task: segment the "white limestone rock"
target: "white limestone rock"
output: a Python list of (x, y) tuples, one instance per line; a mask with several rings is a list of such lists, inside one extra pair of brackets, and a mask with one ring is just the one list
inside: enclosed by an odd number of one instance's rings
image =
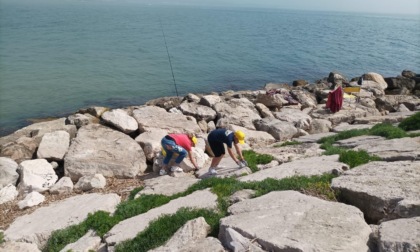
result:
[(51, 194), (68, 194), (72, 192), (74, 187), (72, 180), (68, 177), (62, 177), (57, 183), (52, 186), (49, 190)]
[(97, 251), (101, 243), (101, 237), (97, 236), (95, 232), (91, 230), (89, 230), (86, 234), (77, 241), (73, 243), (67, 245), (59, 252), (66, 252), (71, 251), (75, 252), (80, 251)]
[(105, 188), (106, 184), (106, 180), (104, 176), (101, 174), (95, 174), (93, 175), (89, 175), (81, 177), (76, 184), (75, 183), (74, 189), (84, 191), (89, 191), (93, 189), (100, 189)]
[(315, 175), (321, 175), (327, 173), (333, 173), (334, 170), (337, 170), (341, 172), (348, 169), (348, 165), (343, 163), (339, 162), (339, 155), (333, 155), (327, 156), (313, 157), (302, 159), (287, 163), (281, 164), (281, 165), (264, 170), (239, 178), (240, 181), (261, 181), (267, 178), (282, 179), (287, 177), (298, 176), (305, 176), (309, 177)]
[(18, 165), (13, 159), (5, 157), (0, 157), (0, 189), (10, 184), (15, 185), (16, 185), (19, 175), (17, 172)]
[(100, 210), (113, 213), (120, 202), (120, 197), (116, 194), (109, 194), (103, 195), (95, 193), (80, 195), (63, 200), (51, 203), (49, 206), (38, 208), (33, 213), (18, 217), (4, 232), (5, 240), (18, 241), (23, 241), (36, 244), (41, 249), (46, 243), (52, 232), (56, 230), (63, 229), (72, 225), (75, 225), (80, 223), (86, 219), (89, 213), (93, 213)]
[(14, 185), (10, 184), (0, 189), (0, 204), (1, 204), (15, 200), (18, 195), (19, 194)]
[(306, 113), (298, 109), (284, 108), (282, 108), (281, 111), (273, 113), (274, 117), (282, 121), (288, 122), (293, 124), (297, 129), (309, 130), (312, 123), (312, 118)]
[(40, 159), (45, 159), (59, 161), (63, 160), (64, 156), (67, 152), (70, 144), (70, 136), (68, 132), (60, 130), (62, 131), (57, 131), (49, 133), (44, 134), (43, 136), (37, 152), (37, 157)]
[(41, 252), (41, 250), (39, 250), (36, 244), (34, 244), (23, 242), (7, 241), (2, 244), (0, 244), (0, 252)]
[(154, 128), (161, 129), (165, 130), (171, 133), (183, 133), (187, 132), (196, 133), (202, 132), (196, 123), (197, 122), (192, 121), (186, 116), (181, 114), (171, 113), (162, 108), (154, 106), (146, 106), (138, 108), (133, 111), (133, 116), (139, 124), (139, 129), (141, 133), (148, 131)]
[(18, 204), (19, 209), (23, 209), (28, 208), (39, 205), (40, 204), (45, 201), (45, 196), (35, 191), (36, 192), (32, 192), (27, 195), (26, 196), (23, 200), (19, 201)]
[(87, 175), (101, 174), (106, 177), (127, 178), (133, 178), (145, 171), (147, 167), (146, 158), (143, 151), (137, 142), (125, 134), (97, 124), (90, 124), (79, 129), (77, 137), (73, 140), (68, 152), (64, 160), (65, 175), (71, 178), (75, 182), (81, 177)]
[(104, 237), (109, 247), (128, 239), (133, 239), (136, 235), (147, 227), (151, 221), (155, 220), (161, 216), (161, 215), (172, 214), (176, 213), (179, 209), (183, 207), (213, 209), (217, 208), (217, 196), (208, 190), (196, 191), (189, 195), (175, 199), (164, 205), (150, 210), (147, 212), (122, 221), (113, 227)]
[(208, 225), (203, 217), (200, 217), (195, 219), (188, 221), (178, 230), (176, 232), (169, 241), (168, 241), (162, 246), (155, 249), (148, 251), (151, 252), (161, 252), (165, 251), (169, 252), (176, 251), (183, 251), (184, 247), (188, 247), (190, 244), (194, 244), (198, 241), (205, 239), (209, 233), (212, 228)]
[(169, 133), (165, 130), (161, 129), (150, 129), (150, 131), (144, 132), (135, 138), (135, 141), (140, 144), (145, 154), (147, 160), (152, 161), (155, 156), (161, 151), (161, 139)]
[(347, 171), (339, 177), (333, 179), (331, 185), (333, 189), (339, 191), (341, 196), (347, 203), (357, 207), (362, 210), (367, 220), (374, 223), (384, 219), (407, 218), (416, 216), (420, 216), (420, 161), (400, 161), (396, 162), (372, 162), (359, 166)]
[(276, 119), (268, 118), (264, 118), (259, 120), (255, 120), (254, 122), (256, 129), (260, 131), (264, 131), (270, 134), (277, 140), (283, 141), (286, 140), (290, 139), (296, 136), (298, 132), (297, 128), (291, 123), (283, 121)]
[(294, 191), (275, 191), (260, 197), (236, 203), (228, 208), (229, 215), (220, 220), (219, 240), (227, 247), (230, 240), (227, 236), (227, 229), (231, 228), (245, 237), (258, 243), (264, 251), (281, 251), (285, 250), (296, 251), (368, 251), (369, 249), (367, 245), (371, 229), (364, 219), (361, 211), (355, 207), (339, 203), (326, 201)]
[(136, 120), (128, 114), (125, 110), (119, 109), (115, 109), (113, 110), (104, 112), (101, 117), (106, 123), (116, 128), (122, 132), (128, 134), (133, 132), (137, 130), (138, 128), (138, 124)]
[(30, 160), (24, 161), (20, 164), (18, 168), (21, 174), (20, 181), (18, 186), (18, 190), (22, 193), (27, 193), (32, 191), (43, 192), (49, 189), (59, 179), (55, 172), (51, 164), (46, 161), (48, 160), (42, 159), (36, 159), (34, 160)]
[(379, 241), (378, 239), (379, 247), (379, 251), (382, 252), (390, 251), (394, 252), (415, 251), (420, 251), (420, 217), (415, 217), (413, 218), (405, 218), (384, 222), (380, 224), (379, 229)]

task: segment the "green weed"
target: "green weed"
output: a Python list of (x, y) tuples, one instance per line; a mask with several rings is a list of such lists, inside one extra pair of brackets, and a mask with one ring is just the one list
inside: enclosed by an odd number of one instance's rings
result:
[(2, 232), (0, 232), (0, 244), (4, 243), (4, 233)]
[(388, 139), (401, 138), (406, 137), (408, 136), (406, 132), (400, 128), (394, 126), (388, 123), (382, 123), (376, 125), (369, 130), (369, 134), (372, 135), (380, 136), (384, 137)]
[(345, 151), (340, 154), (339, 161), (349, 165), (351, 169), (360, 165), (365, 164), (371, 161), (379, 161), (382, 159), (378, 157), (373, 155), (369, 155), (365, 150), (360, 150), (356, 151), (352, 150), (349, 150)]
[(194, 209), (194, 210), (183, 208), (174, 214), (163, 216), (156, 220), (151, 222), (147, 228), (133, 239), (117, 245), (115, 249), (116, 252), (131, 251), (135, 251), (139, 252), (146, 251), (158, 247), (162, 245), (173, 236), (174, 233), (188, 221), (200, 217), (204, 217), (206, 221), (211, 227), (211, 231), (210, 235), (217, 236), (218, 232), (219, 221), (223, 216), (213, 211), (204, 209)]
[(248, 167), (254, 172), (258, 171), (257, 165), (260, 164), (267, 164), (271, 162), (274, 158), (270, 155), (264, 154), (259, 154), (251, 150), (245, 150), (242, 152), (245, 159), (248, 163)]
[(398, 127), (406, 131), (419, 130), (420, 130), (420, 112), (417, 112), (417, 113), (407, 118), (406, 118), (399, 123)]

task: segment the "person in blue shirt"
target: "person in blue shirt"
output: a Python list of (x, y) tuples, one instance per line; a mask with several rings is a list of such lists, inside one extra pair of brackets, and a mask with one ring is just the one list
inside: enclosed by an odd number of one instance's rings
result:
[[(209, 170), (210, 174), (217, 174), (216, 168), (219, 164), (225, 154), (225, 149), (224, 144), (226, 144), (228, 148), (227, 149), (230, 156), (237, 164), (241, 167), (247, 166), (247, 163), (244, 158), (239, 144), (243, 144), (245, 141), (245, 135), (241, 130), (235, 131), (228, 130), (223, 128), (219, 128), (210, 132), (208, 136), (208, 142), (212, 151), (213, 151), (214, 156), (211, 163)], [(232, 150), (233, 145), (239, 158), (239, 160)]]

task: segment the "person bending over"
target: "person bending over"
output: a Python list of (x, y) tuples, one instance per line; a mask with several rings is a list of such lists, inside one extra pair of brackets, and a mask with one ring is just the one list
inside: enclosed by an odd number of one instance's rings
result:
[(192, 151), (192, 147), (197, 144), (197, 138), (192, 134), (168, 134), (161, 140), (161, 144), (163, 149), (166, 153), (166, 155), (163, 161), (163, 165), (158, 175), (166, 175), (167, 171), (168, 165), (174, 153), (178, 153), (178, 157), (175, 160), (175, 166), (171, 167), (171, 172), (182, 172), (183, 170), (179, 166), (187, 154), (192, 163), (196, 170), (200, 169), (199, 168), (193, 156)]
[[(224, 144), (226, 144), (228, 148), (228, 152), (230, 156), (241, 168), (248, 165), (243, 156), (239, 144), (243, 144), (245, 139), (245, 134), (239, 130), (234, 132), (223, 128), (219, 128), (210, 132), (208, 136), (208, 142), (212, 151), (213, 151), (214, 155), (209, 169), (209, 173), (213, 174), (217, 174), (216, 168), (219, 164), (225, 154), (225, 149)], [(236, 152), (240, 159), (237, 158), (232, 149), (232, 143), (235, 148)]]

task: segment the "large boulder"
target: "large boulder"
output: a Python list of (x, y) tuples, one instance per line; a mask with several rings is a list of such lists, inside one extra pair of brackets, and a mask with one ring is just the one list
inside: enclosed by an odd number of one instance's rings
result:
[(309, 108), (315, 108), (317, 105), (317, 101), (315, 95), (304, 90), (293, 90), (289, 92), (295, 100), (296, 99), (302, 106), (302, 109)]
[(388, 86), (388, 85), (384, 79), (383, 76), (377, 73), (370, 72), (362, 75), (363, 80), (362, 84), (362, 88), (377, 88), (381, 90), (385, 90)]
[(379, 97), (375, 99), (376, 107), (377, 107), (379, 111), (384, 111), (386, 110), (390, 112), (396, 112), (400, 104), (404, 104), (406, 107), (412, 111), (415, 110), (416, 106), (420, 105), (420, 98), (416, 97), (417, 96), (403, 95), (387, 95), (383, 97)]
[(161, 108), (154, 106), (144, 106), (146, 107), (141, 107), (133, 111), (133, 116), (137, 121), (139, 125), (139, 129), (141, 133), (155, 129), (163, 129), (171, 133), (178, 133), (193, 132), (197, 133), (202, 132), (196, 122), (184, 115), (175, 113), (169, 113), (165, 110)]
[(390, 78), (385, 78), (385, 80), (388, 85), (387, 89), (385, 90), (387, 94), (409, 94), (414, 89), (416, 84), (415, 80), (407, 78), (401, 77), (392, 77)]
[(296, 136), (298, 132), (297, 128), (291, 123), (271, 118), (262, 118), (264, 119), (257, 120), (254, 122), (257, 130), (262, 131), (268, 132), (270, 134), (277, 140), (283, 141), (286, 140), (290, 139)]
[(125, 110), (119, 109), (115, 109), (113, 110), (104, 112), (101, 117), (106, 123), (114, 127), (124, 133), (129, 134), (137, 130), (138, 128), (138, 124), (136, 120), (128, 114)]
[(214, 107), (217, 113), (218, 119), (221, 119), (225, 120), (226, 124), (232, 124), (244, 127), (255, 131), (255, 127), (253, 121), (261, 118), (253, 103), (249, 101), (249, 100), (245, 98), (240, 99), (233, 99), (229, 101), (217, 103)]
[(39, 208), (32, 213), (17, 218), (4, 233), (5, 240), (10, 241), (22, 241), (35, 244), (41, 249), (46, 243), (53, 231), (66, 228), (72, 225), (76, 225), (85, 220), (89, 213), (93, 213), (100, 210), (113, 213), (120, 202), (120, 197), (116, 194), (108, 194), (104, 195), (94, 193), (90, 194), (86, 194), (73, 197), (52, 203), (48, 206)]
[(144, 132), (135, 138), (135, 141), (140, 144), (145, 154), (148, 161), (152, 161), (161, 150), (162, 146), (161, 145), (161, 141), (164, 136), (168, 134), (169, 133), (165, 130), (152, 128), (154, 129), (150, 129), (150, 131)]
[(0, 157), (0, 189), (10, 184), (14, 185), (15, 186), (19, 177), (19, 175), (17, 172), (18, 164), (13, 160), (9, 158), (5, 157)]
[(255, 102), (258, 103), (262, 104), (269, 108), (269, 109), (274, 110), (280, 109), (284, 105), (288, 104), (288, 101), (284, 99), (282, 94), (278, 93), (272, 94), (268, 94), (262, 93), (257, 95), (257, 98)]
[(216, 103), (222, 102), (222, 98), (218, 95), (204, 95), (199, 102), (199, 104), (213, 108)]
[(94, 123), (99, 123), (99, 119), (96, 117), (90, 114), (85, 114), (77, 113), (67, 117), (66, 121), (66, 125), (67, 124), (75, 125), (78, 129), (79, 128), (86, 125)]
[(0, 146), (6, 143), (15, 141), (21, 137), (24, 136), (32, 138), (38, 138), (38, 145), (40, 140), (45, 133), (48, 133), (60, 130), (64, 130), (70, 134), (70, 138), (74, 138), (77, 132), (77, 129), (75, 125), (65, 125), (66, 118), (62, 118), (53, 120), (37, 123), (32, 124), (17, 131), (10, 135), (0, 138)]
[(147, 106), (155, 106), (160, 107), (168, 111), (170, 109), (176, 107), (178, 107), (182, 100), (182, 98), (181, 97), (173, 96), (171, 97), (162, 97), (151, 100), (147, 102), (146, 103)]
[(147, 167), (146, 162), (146, 158), (143, 151), (137, 142), (126, 135), (122, 133), (100, 125), (93, 124), (81, 127), (77, 136), (72, 142), (68, 152), (64, 160), (64, 167), (66, 176), (68, 176), (75, 182), (81, 177), (87, 175), (101, 174), (106, 177), (129, 178), (133, 178), (145, 171)]
[(372, 162), (357, 167), (345, 172), (342, 176), (333, 179), (331, 186), (333, 189), (339, 191), (341, 196), (347, 203), (355, 206), (362, 210), (367, 220), (374, 223), (384, 219), (407, 218), (416, 216), (420, 216), (420, 161), (400, 161), (398, 162)]
[(55, 172), (51, 164), (46, 161), (48, 160), (42, 159), (37, 159), (31, 160), (24, 161), (19, 165), (18, 169), (20, 173), (20, 181), (18, 186), (20, 193), (28, 193), (32, 191), (43, 192), (48, 190), (58, 179), (58, 177)]
[(293, 191), (279, 191), (269, 193), (260, 197), (236, 203), (228, 208), (229, 216), (221, 219), (220, 224), (219, 238), (226, 248), (228, 246), (227, 229), (232, 228), (243, 236), (256, 242), (266, 251), (369, 251), (367, 244), (371, 230), (364, 220), (362, 212), (355, 207), (339, 203), (326, 201)]
[(34, 138), (23, 136), (22, 136), (15, 141), (6, 143), (0, 146), (0, 156), (12, 158), (11, 159), (18, 163), (20, 163), (25, 160), (29, 160), (33, 158), (41, 140), (41, 138)]
[(61, 131), (56, 131), (51, 133), (47, 133), (43, 136), (37, 152), (37, 157), (41, 159), (45, 159), (59, 161), (63, 160), (64, 156), (67, 152), (70, 144), (70, 134), (65, 131), (59, 130)]
[(207, 106), (196, 104), (198, 103), (190, 103), (184, 102), (180, 104), (179, 108), (183, 113), (185, 115), (192, 116), (198, 120), (199, 121), (203, 120), (207, 122), (214, 120), (216, 117), (216, 111), (215, 111), (211, 108)]
[(286, 108), (282, 108), (281, 111), (273, 113), (274, 117), (282, 121), (289, 122), (293, 124), (296, 128), (305, 130), (309, 130), (310, 127), (312, 122), (312, 118), (306, 113), (298, 109)]
[(316, 109), (313, 110), (310, 114), (313, 119), (325, 119), (331, 121), (333, 127), (343, 122), (352, 123), (358, 118), (366, 117), (369, 114), (367, 110), (358, 107), (354, 108), (348, 107), (343, 106), (341, 110), (335, 113), (332, 113), (323, 106), (319, 105)]
[(264, 146), (274, 143), (276, 140), (273, 136), (266, 132), (262, 131), (258, 131), (252, 130), (242, 127), (235, 125), (229, 125), (228, 128), (229, 129), (233, 131), (237, 131), (238, 130), (242, 131), (245, 135), (245, 141), (248, 145), (253, 147)]
[(420, 251), (420, 217), (413, 218), (406, 218), (384, 222), (380, 224), (379, 229), (379, 251), (382, 252), (393, 251), (397, 252), (410, 251)]

